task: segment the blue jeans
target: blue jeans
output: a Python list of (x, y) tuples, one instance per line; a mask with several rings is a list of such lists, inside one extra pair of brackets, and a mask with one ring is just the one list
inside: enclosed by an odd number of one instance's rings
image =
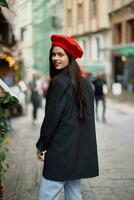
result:
[(46, 179), (43, 177), (42, 176), (40, 191), (39, 196), (39, 200), (59, 200), (60, 194), (61, 189), (62, 191), (62, 187), (64, 187), (65, 200), (82, 200), (82, 198), (80, 190), (80, 180), (76, 180), (63, 182), (59, 182)]

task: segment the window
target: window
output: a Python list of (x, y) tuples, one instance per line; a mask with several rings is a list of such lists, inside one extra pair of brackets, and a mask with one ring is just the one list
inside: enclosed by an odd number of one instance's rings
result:
[(121, 44), (122, 42), (122, 25), (120, 22), (118, 25), (117, 23), (114, 27), (114, 32), (113, 39), (115, 44)]
[(83, 22), (83, 7), (82, 3), (79, 3), (78, 6), (78, 24), (82, 24)]
[(96, 39), (97, 52), (97, 58), (101, 57), (100, 56), (100, 40), (98, 36)]
[(62, 26), (62, 21), (60, 17), (58, 16), (52, 16), (51, 21), (52, 19), (52, 27), (56, 29), (57, 28), (61, 28)]
[(92, 17), (96, 16), (96, 0), (91, 0), (91, 15)]
[(134, 42), (134, 19), (127, 21), (127, 32), (126, 37), (127, 35), (127, 41), (128, 43), (133, 42)]
[(67, 25), (68, 27), (72, 27), (72, 9), (68, 9), (67, 12)]
[(83, 40), (83, 48), (85, 56), (87, 55), (87, 45), (86, 40)]
[(23, 27), (21, 29), (21, 41), (24, 41), (26, 36), (26, 29), (27, 28)]
[(62, 28), (62, 16), (61, 18), (62, 14), (62, 5), (61, 1), (56, 1), (58, 2), (53, 4), (55, 5), (52, 5), (52, 15), (51, 19), (52, 23), (52, 27), (56, 29)]

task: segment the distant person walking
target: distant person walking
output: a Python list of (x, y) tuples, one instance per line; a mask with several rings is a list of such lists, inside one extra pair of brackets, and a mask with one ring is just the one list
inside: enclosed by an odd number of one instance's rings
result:
[[(42, 124), (39, 140), (36, 145), (37, 147), (37, 158), (42, 161), (44, 160), (43, 176), (42, 178), (40, 190), (39, 200), (59, 200), (60, 192), (63, 186), (66, 200), (82, 200), (82, 196), (80, 190), (80, 180), (83, 178), (89, 178), (98, 176), (98, 163), (96, 139), (94, 112), (94, 104), (93, 91), (90, 83), (80, 75), (80, 69), (75, 59), (77, 58), (81, 58), (83, 53), (82, 49), (76, 41), (70, 37), (63, 35), (58, 35), (56, 34), (51, 37), (52, 46), (50, 50), (50, 75), (51, 79), (46, 98), (46, 106), (45, 117)], [(43, 151), (45, 154), (42, 158)]]
[(94, 91), (96, 106), (96, 117), (97, 121), (99, 120), (99, 116), (98, 109), (99, 102), (102, 102), (103, 109), (102, 110), (102, 119), (104, 123), (106, 120), (105, 116), (106, 108), (106, 100), (104, 92), (104, 86), (106, 86), (106, 80), (104, 78), (104, 74), (100, 72), (98, 72), (94, 80), (93, 79)]
[(38, 109), (41, 105), (41, 97), (38, 91), (37, 84), (37, 76), (35, 73), (33, 76), (33, 79), (30, 81), (29, 86), (31, 93), (30, 99), (33, 106), (32, 116), (33, 122), (34, 125), (37, 118), (37, 113)]

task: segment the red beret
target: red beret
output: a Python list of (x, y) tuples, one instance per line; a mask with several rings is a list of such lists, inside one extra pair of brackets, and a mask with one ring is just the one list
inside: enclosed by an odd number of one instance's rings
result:
[(52, 45), (61, 47), (62, 48), (70, 54), (76, 59), (77, 58), (81, 58), (83, 54), (83, 51), (79, 44), (72, 38), (65, 35), (55, 34), (51, 36)]

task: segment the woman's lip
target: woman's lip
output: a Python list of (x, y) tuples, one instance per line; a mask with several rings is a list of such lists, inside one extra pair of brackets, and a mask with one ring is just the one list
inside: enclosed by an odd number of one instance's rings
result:
[(61, 63), (54, 63), (55, 65), (59, 65)]

